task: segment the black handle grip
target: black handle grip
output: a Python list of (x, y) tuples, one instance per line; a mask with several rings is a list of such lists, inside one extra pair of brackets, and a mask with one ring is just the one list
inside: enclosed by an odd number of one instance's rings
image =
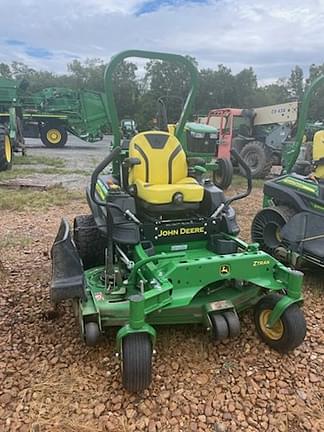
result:
[(101, 171), (109, 165), (120, 153), (121, 149), (120, 147), (116, 147), (111, 151), (105, 159), (101, 162), (99, 164), (95, 169), (92, 174), (91, 178), (90, 191), (90, 195), (92, 199), (96, 204), (101, 205), (106, 205), (105, 201), (98, 200), (95, 193), (96, 189), (96, 185), (98, 177)]

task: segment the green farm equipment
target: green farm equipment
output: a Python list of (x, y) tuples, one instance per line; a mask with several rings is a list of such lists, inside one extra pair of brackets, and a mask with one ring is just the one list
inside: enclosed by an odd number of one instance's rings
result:
[[(9, 170), (12, 166), (14, 152), (22, 151), (24, 154), (24, 139), (22, 131), (22, 111), (21, 106), (19, 103), (18, 94), (25, 86), (25, 81), (17, 81), (1, 78), (0, 81), (0, 171)], [(5, 109), (6, 113), (2, 113)]]
[[(247, 244), (237, 237), (239, 231), (232, 202), (245, 197), (251, 192), (252, 182), (248, 166), (233, 152), (247, 172), (248, 191), (226, 199), (222, 191), (207, 179), (200, 183), (195, 179), (195, 172), (200, 173), (200, 167), (189, 163), (179, 140), (183, 133), (197, 89), (198, 71), (191, 61), (181, 55), (131, 50), (113, 57), (105, 72), (105, 86), (113, 134), (112, 152), (95, 168), (86, 194), (91, 214), (75, 217), (72, 235), (68, 222), (63, 219), (52, 248), (53, 276), (50, 293), (53, 304), (72, 298), (83, 338), (88, 345), (95, 345), (110, 326), (120, 327), (117, 336), (117, 348), (120, 356), (123, 386), (130, 391), (138, 392), (148, 387), (151, 381), (153, 348), (156, 340), (156, 330), (152, 325), (202, 324), (219, 340), (238, 336), (240, 332), (239, 312), (254, 307), (254, 317), (257, 330), (263, 340), (278, 351), (286, 352), (301, 344), (305, 336), (306, 326), (302, 310), (298, 307), (302, 302), (302, 273), (288, 268), (266, 253), (259, 250), (257, 244)], [(184, 66), (190, 73), (191, 87), (174, 135), (165, 131), (153, 130), (139, 133), (132, 138), (127, 149), (121, 147), (121, 136), (113, 92), (113, 73), (122, 61), (130, 57), (134, 57), (163, 60)], [(98, 175), (111, 164), (113, 171), (108, 175)]]
[(66, 88), (50, 87), (52, 88), (46, 88), (41, 91), (23, 99), (24, 117), (24, 124), (27, 136), (32, 137), (40, 137), (44, 145), (48, 147), (62, 147), (66, 144), (68, 137), (68, 132), (81, 139), (90, 142), (102, 140), (103, 134), (109, 130), (109, 122), (107, 112), (106, 101), (104, 93), (82, 90), (74, 90)]
[[(233, 166), (230, 158), (221, 158), (215, 157), (219, 140), (219, 130), (212, 126), (206, 124), (194, 122), (186, 122), (182, 135), (179, 139), (184, 150), (188, 158), (190, 158), (191, 162), (199, 165), (203, 165), (204, 169), (202, 174), (206, 171), (212, 174), (213, 182), (215, 185), (224, 190), (230, 186), (233, 176)], [(165, 100), (180, 100), (183, 107), (183, 99), (176, 96), (170, 96), (158, 98), (157, 123), (159, 130), (166, 131), (175, 134), (177, 124), (168, 124), (167, 111)]]
[[(269, 253), (298, 268), (311, 264), (323, 269), (324, 263), (324, 131), (317, 131), (314, 136), (312, 152), (312, 161), (299, 160), (301, 150), (305, 134), (305, 129), (310, 101), (312, 96), (319, 87), (324, 84), (324, 75), (316, 79), (309, 87), (305, 94), (300, 113), (297, 132), (295, 141), (286, 145), (283, 155), (283, 175), (273, 180), (264, 183), (264, 197), (263, 208), (254, 218), (251, 229), (252, 239), (260, 244), (261, 248)], [(304, 175), (307, 171), (312, 174)]]
[(28, 96), (26, 90), (29, 84), (25, 81), (8, 80), (0, 78), (0, 123), (9, 124), (10, 115), (9, 111), (11, 107), (19, 108), (18, 125), (18, 132), (25, 137), (34, 138), (40, 138), (45, 146), (57, 148), (65, 145), (68, 138), (68, 132), (86, 141), (92, 142), (102, 140), (103, 134), (108, 132), (110, 127), (105, 97), (104, 93), (82, 90), (74, 90), (66, 88), (46, 88), (39, 92)]

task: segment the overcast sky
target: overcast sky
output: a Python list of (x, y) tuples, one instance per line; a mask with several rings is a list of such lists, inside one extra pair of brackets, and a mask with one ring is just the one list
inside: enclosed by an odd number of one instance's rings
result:
[(173, 52), (194, 56), (198, 61), (200, 67), (217, 67), (221, 62), (236, 72), (247, 66), (253, 66), (260, 81), (264, 83), (289, 75), (291, 68), (297, 64), (303, 67), (306, 73), (311, 63), (319, 64), (324, 62), (324, 0), (194, 0), (190, 1), (174, 0), (0, 0), (1, 10), (0, 49), (1, 56), (0, 61), (7, 62), (18, 60), (38, 69), (46, 69), (61, 73), (66, 71), (66, 64), (74, 58), (100, 57), (107, 60), (115, 53), (125, 49), (144, 49)]

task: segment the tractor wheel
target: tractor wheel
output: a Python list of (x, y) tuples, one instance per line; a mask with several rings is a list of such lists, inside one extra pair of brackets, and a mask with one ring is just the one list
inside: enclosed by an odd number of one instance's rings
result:
[(10, 170), (12, 166), (13, 152), (12, 144), (10, 138), (5, 129), (3, 126), (0, 126), (0, 171)]
[(253, 242), (259, 242), (261, 249), (273, 255), (276, 249), (281, 243), (281, 230), (283, 227), (295, 213), (293, 209), (283, 206), (278, 206), (276, 207), (271, 207), (263, 209), (257, 213), (252, 222), (251, 229), (251, 235)]
[(286, 309), (272, 328), (267, 328), (267, 323), (271, 313), (277, 303), (282, 297), (276, 294), (272, 294), (264, 297), (256, 304), (254, 311), (254, 319), (257, 331), (263, 341), (269, 345), (272, 348), (280, 352), (285, 353), (294, 349), (302, 343), (306, 335), (306, 324), (303, 312), (302, 311), (297, 304), (293, 304)]
[(100, 330), (98, 324), (95, 322), (89, 322), (85, 324), (84, 331), (84, 335), (85, 341), (88, 346), (95, 346), (98, 342), (100, 338)]
[[(271, 172), (272, 162), (271, 153), (262, 142), (256, 141), (252, 141), (245, 145), (241, 150), (240, 155), (250, 168), (251, 172), (252, 178), (264, 178)], [(244, 170), (240, 166), (240, 171), (243, 176), (245, 176)]]
[(122, 339), (122, 350), (121, 354), (122, 358), (122, 378), (123, 386), (130, 392), (140, 392), (149, 387), (152, 377), (152, 345), (150, 335), (144, 332), (138, 332), (136, 333), (129, 334)]
[(217, 170), (213, 171), (213, 183), (218, 187), (223, 190), (227, 189), (231, 184), (233, 176), (233, 167), (232, 163), (230, 159), (218, 159), (217, 162), (218, 165)]
[(68, 137), (68, 135), (65, 127), (60, 125), (54, 125), (46, 124), (40, 128), (40, 136), (41, 140), (46, 147), (53, 148), (59, 148), (64, 147), (67, 141)]
[(222, 314), (215, 312), (210, 314), (210, 318), (212, 325), (215, 339), (220, 341), (225, 339), (229, 337), (229, 327), (227, 322), (225, 318)]
[(73, 238), (80, 257), (83, 263), (84, 270), (104, 264), (105, 260), (106, 239), (97, 227), (93, 215), (81, 215), (74, 218)]

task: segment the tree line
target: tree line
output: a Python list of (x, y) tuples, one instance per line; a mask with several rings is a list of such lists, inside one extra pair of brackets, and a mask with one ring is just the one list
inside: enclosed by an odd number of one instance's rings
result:
[[(206, 68), (201, 69), (199, 73), (199, 87), (194, 109), (195, 114), (206, 115), (210, 109), (225, 107), (250, 108), (281, 103), (296, 99), (301, 100), (306, 88), (315, 78), (324, 73), (324, 64), (320, 65), (312, 64), (309, 68), (308, 78), (305, 79), (302, 67), (296, 66), (292, 69), (289, 77), (279, 79), (274, 83), (263, 86), (258, 84), (257, 77), (252, 67), (246, 68), (235, 74), (227, 66), (220, 64), (216, 69)], [(157, 99), (162, 96), (169, 97), (167, 105), (169, 122), (174, 122), (178, 120), (189, 86), (189, 76), (183, 67), (159, 61), (149, 61), (145, 66), (144, 70), (139, 73), (137, 65), (131, 62), (123, 62), (117, 70), (114, 76), (114, 82), (115, 94), (119, 118), (131, 117), (135, 119), (141, 128), (149, 126), (156, 111)], [(43, 70), (36, 70), (23, 63), (14, 61), (10, 64), (0, 63), (0, 77), (16, 79), (26, 79), (29, 84), (27, 91), (31, 94), (47, 87), (66, 87), (74, 89), (85, 89), (97, 91), (104, 91), (103, 77), (106, 64), (102, 59), (86, 59), (83, 63), (76, 59), (67, 65), (68, 74), (56, 74), (52, 72)], [(324, 116), (324, 89), (317, 92), (310, 105), (310, 120), (322, 120)], [(198, 67), (197, 60), (190, 58)]]

